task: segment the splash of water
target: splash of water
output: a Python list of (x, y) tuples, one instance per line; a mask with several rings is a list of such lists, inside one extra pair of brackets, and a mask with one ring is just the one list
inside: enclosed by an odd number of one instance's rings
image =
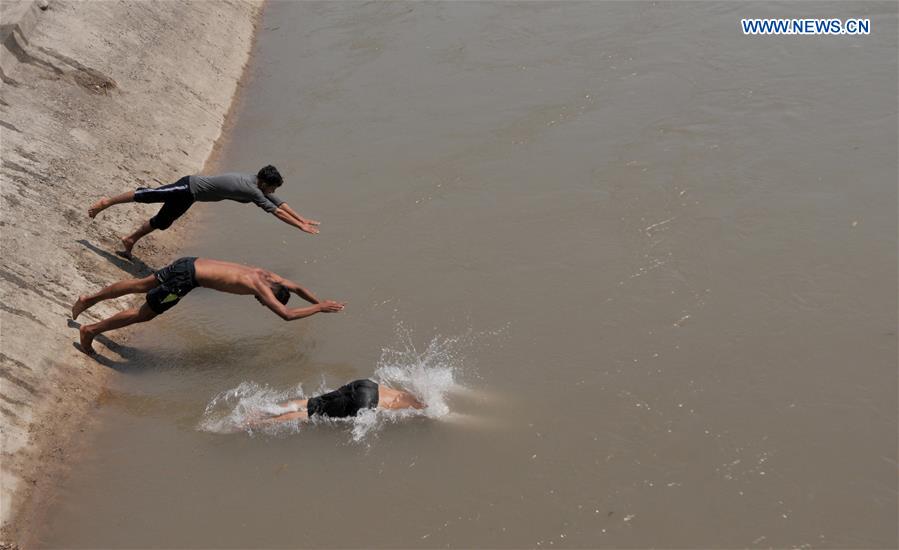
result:
[(390, 410), (380, 409), (361, 411), (355, 418), (335, 419), (314, 417), (305, 422), (291, 421), (252, 428), (249, 424), (254, 419), (282, 414), (296, 410), (278, 404), (291, 399), (302, 399), (323, 393), (328, 389), (322, 388), (307, 396), (300, 385), (281, 390), (248, 381), (216, 395), (206, 408), (198, 429), (218, 433), (232, 433), (241, 431), (283, 435), (297, 433), (306, 425), (326, 424), (336, 426), (346, 426), (353, 442), (365, 442), (386, 425), (414, 417), (441, 418), (451, 413), (446, 398), (451, 391), (462, 388), (458, 381), (465, 366), (466, 353), (475, 339), (470, 332), (454, 337), (434, 336), (422, 351), (415, 346), (411, 332), (400, 324), (397, 328), (397, 345), (383, 348), (376, 368), (370, 379), (388, 387), (408, 391), (427, 406), (423, 409)]
[(250, 381), (240, 383), (237, 387), (222, 392), (213, 397), (206, 407), (201, 421), (198, 426), (200, 430), (216, 433), (231, 433), (244, 430), (248, 422), (255, 418), (278, 415), (295, 410), (290, 407), (283, 407), (278, 404), (291, 399), (302, 398), (303, 392), (300, 384), (291, 389), (278, 390)]
[(410, 331), (399, 325), (397, 331), (399, 345), (393, 348), (382, 348), (381, 355), (373, 377), (375, 381), (388, 387), (409, 391), (428, 406), (422, 413), (432, 417), (444, 416), (449, 413), (449, 408), (445, 400), (447, 394), (457, 386), (457, 380), (465, 366), (466, 353), (469, 349), (472, 339), (470, 334), (452, 337), (434, 336), (423, 351), (418, 351), (413, 341)]

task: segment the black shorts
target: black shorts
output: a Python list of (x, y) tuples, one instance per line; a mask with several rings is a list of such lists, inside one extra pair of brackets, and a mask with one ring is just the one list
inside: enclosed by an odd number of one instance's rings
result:
[(195, 267), (196, 257), (183, 257), (156, 272), (155, 276), (160, 285), (149, 291), (146, 295), (146, 301), (151, 310), (158, 314), (163, 313), (178, 303), (182, 297), (198, 286), (196, 282)]
[(348, 417), (355, 416), (360, 410), (377, 408), (378, 402), (378, 384), (370, 380), (365, 379), (351, 382), (334, 391), (307, 400), (307, 411), (308, 417), (317, 414), (330, 417)]
[(189, 176), (184, 176), (174, 183), (155, 188), (138, 188), (134, 195), (134, 201), (141, 203), (164, 203), (159, 211), (149, 222), (154, 229), (163, 230), (167, 229), (175, 220), (186, 212), (194, 202), (194, 198), (189, 186)]

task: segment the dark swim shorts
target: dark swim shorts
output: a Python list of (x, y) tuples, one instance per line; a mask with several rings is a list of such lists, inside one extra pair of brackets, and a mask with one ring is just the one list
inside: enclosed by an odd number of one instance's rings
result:
[(348, 417), (355, 416), (360, 410), (377, 408), (378, 402), (378, 384), (370, 380), (365, 379), (351, 382), (334, 391), (307, 400), (307, 414), (311, 416), (317, 414), (330, 417)]
[(162, 207), (154, 217), (149, 220), (151, 227), (158, 230), (166, 230), (174, 221), (188, 210), (195, 200), (189, 185), (190, 177), (186, 175), (174, 183), (155, 188), (138, 188), (134, 194), (134, 201), (141, 203), (163, 203)]
[(158, 314), (163, 313), (178, 303), (182, 297), (198, 286), (196, 282), (195, 265), (196, 257), (183, 257), (156, 272), (155, 276), (160, 285), (148, 291), (146, 298), (147, 303), (151, 310)]

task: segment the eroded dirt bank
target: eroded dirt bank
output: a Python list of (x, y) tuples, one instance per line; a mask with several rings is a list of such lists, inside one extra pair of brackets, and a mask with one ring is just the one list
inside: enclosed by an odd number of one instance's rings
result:
[[(1, 543), (21, 543), (39, 495), (54, 483), (51, 472), (66, 464), (72, 438), (83, 426), (120, 354), (127, 352), (121, 336), (97, 341), (102, 361), (87, 358), (76, 349), (77, 324), (70, 320), (70, 304), (79, 294), (125, 277), (144, 274), (177, 256), (179, 235), (191, 222), (149, 237), (136, 250), (137, 261), (128, 263), (113, 255), (118, 239), (153, 212), (152, 206), (128, 205), (107, 210), (95, 221), (86, 217), (87, 206), (99, 196), (143, 185), (155, 186), (201, 170), (219, 135), (251, 49), (260, 1), (85, 2), (62, 0), (40, 3), (3, 1), (2, 93), (0, 97), (0, 124), (2, 130), (2, 214), (0, 218), (0, 426), (2, 430), (2, 471), (0, 503)], [(78, 321), (91, 322), (124, 306), (121, 301), (96, 306)]]

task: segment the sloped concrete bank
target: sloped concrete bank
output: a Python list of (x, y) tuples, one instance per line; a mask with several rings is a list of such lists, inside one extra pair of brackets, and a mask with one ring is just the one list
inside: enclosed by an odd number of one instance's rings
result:
[[(3, 450), (0, 478), (0, 546), (20, 544), (34, 525), (35, 510), (69, 457), (73, 435), (84, 429), (107, 377), (129, 353), (120, 336), (97, 341), (102, 361), (87, 358), (75, 348), (78, 325), (70, 320), (71, 303), (80, 294), (122, 278), (145, 274), (178, 255), (179, 229), (156, 233), (137, 246), (135, 263), (114, 256), (119, 237), (155, 212), (152, 206), (131, 204), (107, 210), (96, 220), (88, 219), (87, 207), (100, 196), (143, 185), (156, 186), (202, 170), (220, 134), (252, 47), (261, 0), (147, 1), (2, 0), (0, 122), (2, 161), (0, 191), (0, 441)], [(123, 307), (122, 300), (94, 307), (84, 320), (90, 323)]]

